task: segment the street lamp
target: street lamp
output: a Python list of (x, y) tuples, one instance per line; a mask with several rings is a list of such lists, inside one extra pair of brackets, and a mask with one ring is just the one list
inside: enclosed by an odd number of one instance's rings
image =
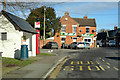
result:
[(44, 36), (43, 43), (45, 46), (45, 15), (46, 7), (44, 7), (44, 34), (43, 32)]

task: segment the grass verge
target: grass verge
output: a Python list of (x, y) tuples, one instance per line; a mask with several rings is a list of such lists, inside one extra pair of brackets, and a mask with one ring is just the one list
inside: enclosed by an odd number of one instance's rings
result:
[(17, 66), (22, 67), (32, 63), (33, 62), (37, 60), (32, 60), (30, 59), (23, 61), (11, 58), (8, 58), (2, 57), (2, 66), (4, 67), (8, 67)]
[(11, 58), (2, 57), (2, 73), (3, 75), (7, 73), (16, 69), (21, 68), (27, 65), (39, 60), (42, 59), (41, 56), (54, 56), (54, 54), (42, 53), (39, 54), (38, 53), (36, 57), (30, 57), (26, 60), (24, 60), (22, 61), (17, 59)]
[(41, 53), (37, 55), (43, 55), (54, 56), (54, 54), (46, 53)]
[(36, 60), (29, 59), (24, 61), (23, 61), (12, 58), (10, 58), (2, 57), (2, 73), (3, 75), (9, 72), (19, 68), (23, 67), (36, 61), (38, 60)]

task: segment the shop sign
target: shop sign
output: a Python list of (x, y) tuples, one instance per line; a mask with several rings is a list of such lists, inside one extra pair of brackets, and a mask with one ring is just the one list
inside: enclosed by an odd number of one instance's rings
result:
[(70, 36), (75, 36), (77, 34), (75, 33), (61, 33), (61, 35)]
[(94, 36), (94, 34), (82, 34), (83, 37), (88, 36)]

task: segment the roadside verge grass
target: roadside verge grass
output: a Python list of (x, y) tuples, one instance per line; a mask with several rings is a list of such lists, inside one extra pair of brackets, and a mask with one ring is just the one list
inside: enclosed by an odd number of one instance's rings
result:
[(37, 55), (43, 55), (54, 56), (53, 52), (52, 54), (48, 53), (41, 53)]
[(12, 58), (10, 58), (2, 57), (2, 73), (3, 75), (13, 70), (23, 67), (36, 61), (38, 60), (36, 60), (29, 59), (24, 61), (23, 61)]
[(54, 56), (54, 54), (44, 53), (39, 53), (41, 54), (36, 54), (38, 55), (34, 57), (30, 57), (26, 60), (22, 60), (22, 61), (17, 59), (11, 58), (2, 57), (2, 73), (3, 75), (7, 73), (16, 69), (21, 68), (27, 65), (39, 60), (42, 59), (43, 56)]

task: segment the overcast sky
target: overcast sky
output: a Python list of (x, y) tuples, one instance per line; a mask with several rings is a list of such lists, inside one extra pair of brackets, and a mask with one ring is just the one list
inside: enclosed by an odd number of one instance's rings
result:
[[(51, 8), (52, 6), (55, 10), (57, 17), (60, 16), (60, 17), (64, 16), (64, 14), (66, 11), (69, 12), (70, 15), (73, 19), (73, 17), (76, 18), (83, 18), (83, 16), (88, 16), (88, 18), (95, 18), (96, 20), (97, 27), (97, 31), (103, 28), (106, 29), (114, 29), (114, 26), (117, 25), (118, 25), (118, 3), (116, 2), (64, 2), (66, 3), (62, 3), (50, 6)], [(18, 13), (16, 12), (17, 15), (19, 13), (19, 17), (23, 17), (21, 13), (18, 12)], [(30, 12), (28, 11), (26, 11), (26, 15), (29, 15)], [(49, 3), (50, 2), (46, 3), (49, 4)]]

